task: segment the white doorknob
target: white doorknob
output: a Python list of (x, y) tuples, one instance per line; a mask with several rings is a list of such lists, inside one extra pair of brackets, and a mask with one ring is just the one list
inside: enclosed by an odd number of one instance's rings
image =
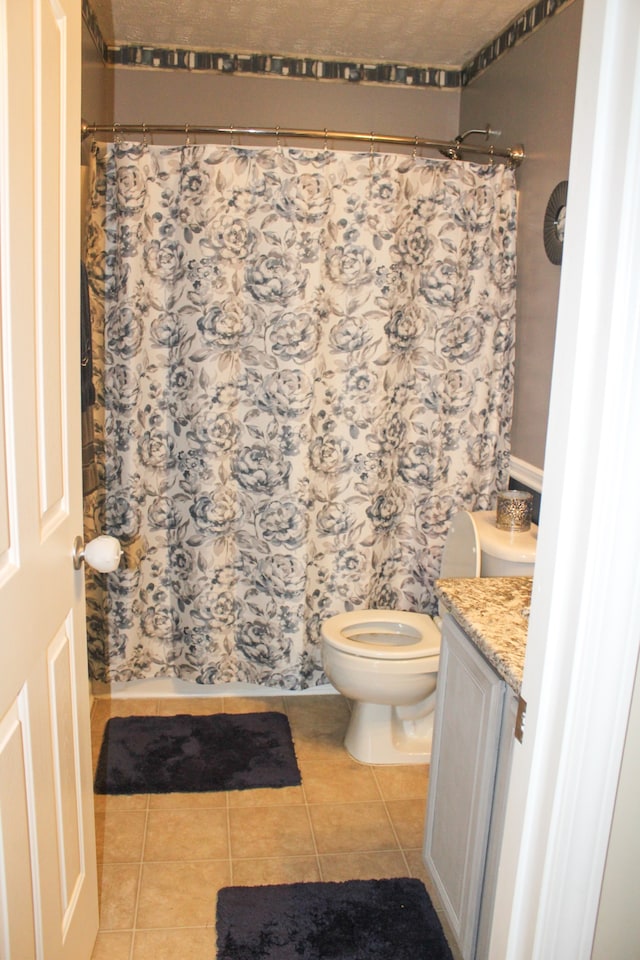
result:
[(101, 535), (91, 541), (85, 546), (81, 537), (76, 537), (73, 550), (73, 563), (76, 570), (80, 569), (82, 562), (86, 560), (89, 565), (99, 572), (107, 573), (116, 570), (119, 564), (122, 552), (119, 541), (113, 536)]

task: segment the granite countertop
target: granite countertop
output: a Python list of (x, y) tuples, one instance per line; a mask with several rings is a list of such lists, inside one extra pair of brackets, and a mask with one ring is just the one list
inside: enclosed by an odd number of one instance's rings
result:
[(496, 577), (492, 578), (458, 579), (441, 579), (436, 582), (436, 592), (444, 608), (450, 612), (471, 640), (496, 671), (516, 693), (520, 693), (528, 629), (528, 615), (531, 598), (532, 577)]

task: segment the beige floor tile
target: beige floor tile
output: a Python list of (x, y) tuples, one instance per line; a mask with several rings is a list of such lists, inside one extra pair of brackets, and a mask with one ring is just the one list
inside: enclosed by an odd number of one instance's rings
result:
[(140, 868), (139, 864), (114, 864), (106, 863), (98, 866), (99, 907), (100, 915), (100, 931), (133, 929), (134, 924), (136, 899)]
[(354, 761), (335, 764), (320, 761), (300, 760), (300, 767), (305, 795), (308, 803), (342, 802), (347, 801), (378, 801), (382, 798), (371, 769)]
[(239, 697), (225, 698), (225, 712), (234, 714), (258, 712), (285, 712), (283, 697), (276, 695), (264, 697)]
[(397, 850), (398, 846), (383, 803), (321, 804), (310, 805), (309, 810), (317, 847), (319, 854), (338, 853), (347, 853), (378, 850)]
[(232, 879), (233, 885), (265, 885), (316, 881), (320, 880), (320, 873), (317, 858), (313, 857), (292, 857), (288, 858), (232, 860)]
[(133, 934), (130, 932), (106, 932), (98, 934), (94, 947), (91, 960), (129, 960)]
[(212, 960), (215, 956), (215, 926), (186, 929), (136, 931), (132, 960)]
[(421, 799), (427, 795), (429, 765), (416, 764), (418, 765), (382, 766), (372, 766), (373, 773), (382, 793), (384, 799)]
[[(339, 695), (311, 695), (300, 697), (167, 698), (162, 700), (97, 701), (92, 716), (93, 751), (96, 758), (106, 720), (112, 716), (226, 712), (279, 711), (288, 714), (303, 780), (302, 786), (271, 790), (95, 797), (98, 851), (106, 862), (100, 864), (101, 928), (92, 960), (215, 960), (215, 906), (218, 889), (232, 883), (246, 885), (391, 877), (409, 874), (429, 883), (421, 855), (428, 767), (415, 765), (382, 767), (356, 763), (342, 745), (350, 714), (348, 702)], [(145, 847), (141, 847), (141, 829), (146, 820)], [(123, 862), (119, 858), (136, 860), (142, 854), (145, 863)]]
[(139, 811), (146, 811), (148, 804), (148, 795), (143, 794), (123, 795), (116, 795), (94, 794), (94, 809), (96, 813), (108, 813), (112, 815), (124, 814)]
[(230, 865), (228, 861), (199, 861), (189, 862), (147, 863), (143, 864), (136, 924), (138, 929), (209, 926), (215, 924), (215, 906), (218, 889), (230, 884)]
[(117, 812), (110, 808), (107, 812), (96, 812), (95, 816), (96, 834), (96, 849), (98, 861), (113, 862), (137, 862), (141, 860), (146, 820), (146, 811), (130, 812)]
[(422, 849), (423, 844), (426, 809), (426, 800), (395, 800), (387, 802), (387, 807), (402, 848), (407, 849)]
[(174, 716), (183, 714), (192, 715), (212, 715), (226, 712), (224, 697), (169, 697), (158, 700), (158, 715), (165, 716)]
[(381, 879), (407, 876), (408, 872), (404, 857), (400, 851), (384, 851), (378, 852), (325, 855), (319, 856), (323, 881), (339, 882), (351, 879)]
[(156, 715), (160, 700), (155, 698), (125, 698), (119, 699), (99, 698), (94, 701), (91, 717), (92, 723), (97, 728), (105, 723), (108, 718), (119, 716), (143, 716)]
[(409, 868), (411, 877), (419, 879), (423, 881), (429, 890), (428, 885), (431, 881), (424, 862), (422, 849), (413, 849), (404, 852)]
[(144, 861), (193, 860), (220, 860), (229, 858), (229, 849), (227, 815), (226, 809), (211, 808), (213, 809), (149, 810), (144, 852)]
[[(334, 763), (353, 763), (352, 759), (344, 746), (344, 737), (348, 725), (349, 713), (346, 701), (340, 697), (330, 697), (326, 698), (311, 696), (285, 699), (285, 704), (288, 715), (298, 761), (307, 760)], [(326, 704), (325, 699), (333, 702)]]
[(211, 808), (226, 809), (228, 802), (228, 794), (223, 791), (213, 791), (211, 792), (183, 793), (151, 794), (148, 798), (148, 805), (150, 810), (166, 810), (207, 809)]
[(268, 858), (315, 854), (313, 839), (305, 806), (274, 806), (255, 808), (229, 808), (229, 814), (232, 858)]
[(297, 805), (305, 803), (305, 797), (301, 786), (279, 788), (229, 791), (228, 796), (228, 804), (230, 808), (235, 808), (251, 806), (257, 807), (279, 805)]

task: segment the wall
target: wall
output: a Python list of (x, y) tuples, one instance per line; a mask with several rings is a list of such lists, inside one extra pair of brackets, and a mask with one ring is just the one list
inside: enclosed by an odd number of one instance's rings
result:
[(512, 433), (512, 454), (538, 468), (543, 468), (560, 274), (560, 267), (552, 265), (546, 257), (542, 236), (542, 224), (549, 195), (558, 182), (568, 177), (573, 112), (582, 8), (582, 0), (577, 1), (548, 20), (524, 42), (514, 48), (466, 87), (462, 94), (460, 129), (484, 128), (488, 122), (503, 132), (499, 144), (524, 143), (527, 158), (518, 172), (520, 192), (518, 240), (518, 312), (514, 418)]
[[(82, 92), (81, 111), (82, 119), (88, 122), (96, 122), (113, 123), (113, 72), (105, 67), (101, 56), (83, 20), (82, 31)], [(87, 145), (85, 140), (85, 150)]]
[[(447, 140), (457, 134), (460, 94), (458, 90), (444, 91), (419, 88), (358, 84), (336, 81), (295, 80), (272, 77), (231, 76), (223, 74), (120, 67), (114, 70), (114, 118), (116, 122), (129, 122), (255, 126), (350, 130), (414, 136), (419, 135)], [(297, 139), (289, 145), (303, 145)], [(245, 137), (243, 144), (251, 142)]]

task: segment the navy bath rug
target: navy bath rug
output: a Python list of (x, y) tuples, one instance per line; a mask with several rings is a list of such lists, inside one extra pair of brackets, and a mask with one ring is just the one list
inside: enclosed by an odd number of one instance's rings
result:
[(276, 788), (298, 785), (301, 781), (287, 717), (277, 711), (245, 714), (234, 714), (116, 717), (108, 720), (97, 766), (94, 787), (97, 794), (119, 794), (226, 791), (260, 788)]
[(378, 880), (355, 880), (338, 883), (299, 883), (283, 885), (223, 888), (218, 895), (217, 918), (217, 960), (363, 960), (453, 960), (440, 923), (423, 884), (415, 879), (402, 878)]

